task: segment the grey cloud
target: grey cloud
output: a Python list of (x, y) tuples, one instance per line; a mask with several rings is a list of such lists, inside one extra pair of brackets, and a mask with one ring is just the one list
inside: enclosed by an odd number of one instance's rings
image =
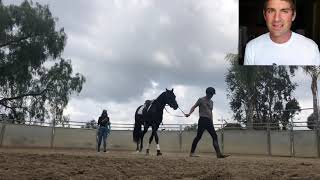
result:
[[(223, 66), (218, 66), (209, 71), (201, 66), (211, 53), (216, 52), (225, 54), (234, 49), (237, 44), (237, 40), (229, 39), (222, 34), (217, 32), (212, 22), (205, 21), (201, 12), (197, 13), (193, 13), (188, 10), (192, 4), (188, 1), (184, 4), (180, 2), (156, 1), (155, 7), (149, 10), (145, 10), (139, 15), (140, 19), (136, 21), (126, 21), (124, 17), (119, 17), (119, 22), (115, 19), (111, 21), (118, 24), (110, 24), (110, 29), (101, 30), (101, 34), (95, 35), (91, 38), (92, 33), (87, 34), (83, 34), (83, 38), (89, 39), (91, 44), (98, 44), (102, 47), (100, 51), (90, 53), (85, 42), (81, 44), (69, 43), (76, 45), (73, 47), (68, 47), (64, 55), (75, 57), (78, 63), (86, 64), (85, 67), (80, 67), (79, 71), (85, 72), (87, 76), (87, 81), (81, 97), (94, 99), (100, 101), (108, 100), (123, 101), (142, 93), (144, 89), (150, 85), (150, 80), (161, 82), (160, 85), (166, 87), (172, 84), (186, 84), (202, 85), (215, 84), (223, 89), (224, 85), (224, 76), (227, 67), (227, 63)], [(158, 50), (167, 54), (169, 59), (172, 59), (178, 65), (170, 67), (162, 66), (153, 61), (153, 53), (157, 52)], [(164, 14), (171, 18), (170, 24), (163, 27), (159, 24), (159, 16)], [(114, 57), (106, 57), (102, 56), (104, 46), (106, 50), (111, 49), (113, 53)], [(122, 27), (128, 27), (131, 22), (135, 28), (133, 32), (127, 31)], [(198, 54), (189, 47), (193, 46), (199, 50)], [(235, 24), (233, 32), (237, 32)], [(223, 58), (215, 61), (225, 61)], [(114, 13), (122, 10), (113, 10)], [(77, 35), (78, 40), (82, 37)], [(130, 17), (130, 19), (135, 19), (135, 17)], [(116, 31), (117, 26), (120, 30)]]
[[(159, 0), (149, 1), (155, 3), (151, 6), (139, 9), (130, 9), (128, 3), (124, 9), (115, 7), (114, 2), (110, 0), (102, 1), (96, 0), (88, 1), (80, 0), (76, 1), (50, 0), (38, 0), (43, 4), (48, 4), (54, 16), (59, 18), (58, 27), (64, 27), (68, 36), (68, 40), (63, 57), (72, 59), (74, 71), (86, 75), (87, 81), (80, 96), (74, 96), (72, 106), (89, 114), (94, 110), (98, 115), (103, 105), (86, 109), (88, 100), (90, 106), (107, 103), (115, 106), (120, 103), (122, 108), (127, 106), (131, 108), (130, 112), (125, 111), (130, 117), (133, 113), (131, 99), (141, 101), (141, 96), (151, 85), (151, 80), (159, 83), (158, 89), (170, 88), (178, 84), (188, 87), (197, 87), (187, 94), (184, 99), (179, 99), (179, 103), (188, 110), (192, 104), (197, 95), (202, 96), (202, 92), (208, 85), (216, 88), (217, 94), (214, 98), (216, 111), (226, 115), (229, 107), (226, 95), (225, 75), (229, 66), (222, 56), (237, 49), (238, 17), (236, 8), (228, 14), (221, 14), (220, 8), (227, 3), (233, 3), (237, 6), (238, 0), (229, 1), (225, 0), (204, 1), (192, 0), (183, 1)], [(295, 95), (304, 107), (312, 107), (312, 96), (310, 88), (311, 79), (301, 71), (293, 81), (299, 83)], [(154, 61), (154, 55), (158, 51), (166, 54), (167, 58), (173, 62), (173, 66), (166, 66)], [(205, 2), (210, 3), (212, 12), (206, 12), (206, 6), (199, 7), (199, 4)], [(2, 0), (6, 4), (12, 3), (19, 4), (23, 0)], [(220, 55), (212, 59), (208, 58), (212, 53)], [(213, 18), (209, 18), (207, 13), (212, 13)], [(160, 16), (166, 17), (161, 22)], [(89, 116), (84, 113), (81, 118)], [(118, 112), (117, 108), (110, 111)], [(125, 121), (125, 118), (117, 120)], [(122, 2), (131, 2), (127, 0)]]
[[(222, 95), (225, 90), (224, 78), (228, 65), (223, 56), (237, 49), (238, 16), (235, 10), (228, 14), (216, 14), (212, 12), (218, 18), (209, 18), (205, 8), (197, 9), (200, 1), (196, 0), (179, 1), (163, 0), (150, 1), (154, 5), (143, 8), (129, 8), (130, 4), (127, 0), (124, 8), (115, 7), (114, 1), (109, 0), (103, 1), (96, 0), (86, 1), (38, 0), (43, 4), (48, 4), (54, 16), (59, 18), (58, 27), (64, 27), (68, 36), (68, 40), (63, 57), (72, 60), (74, 71), (85, 74), (87, 81), (80, 96), (74, 96), (77, 102), (96, 102), (100, 104), (110, 102), (124, 104), (130, 100), (139, 98), (151, 85), (151, 80), (159, 83), (158, 89), (170, 88), (174, 85), (194, 86), (204, 90), (207, 86), (214, 86)], [(164, 65), (154, 60), (156, 52), (162, 52), (169, 61), (169, 65)], [(225, 2), (238, 4), (238, 1), (215, 0), (217, 1), (205, 1), (218, 10)], [(5, 3), (17, 3), (17, 0), (4, 0)], [(217, 104), (226, 100), (218, 96)], [(223, 54), (212, 59), (212, 54)]]

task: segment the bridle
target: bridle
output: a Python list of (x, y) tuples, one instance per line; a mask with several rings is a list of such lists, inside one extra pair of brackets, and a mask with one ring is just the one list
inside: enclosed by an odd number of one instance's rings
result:
[[(182, 115), (175, 115), (169, 112), (166, 108), (165, 106), (165, 109), (166, 111), (169, 115), (177, 117), (185, 117), (186, 113), (184, 113), (184, 112), (178, 105), (179, 110), (184, 114)], [(168, 96), (167, 92), (168, 93), (167, 91), (166, 94), (166, 98), (169, 99)], [(169, 105), (164, 105), (167, 106)], [(169, 106), (171, 107), (170, 104)]]

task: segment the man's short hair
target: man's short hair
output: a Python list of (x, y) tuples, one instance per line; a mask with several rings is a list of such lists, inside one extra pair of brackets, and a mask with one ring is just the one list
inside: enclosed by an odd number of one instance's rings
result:
[[(290, 3), (291, 8), (294, 12), (296, 9), (296, 1), (294, 0), (282, 0), (280, 1), (285, 1), (289, 3)], [(266, 10), (267, 6), (267, 4), (269, 0), (265, 0), (264, 3), (264, 10)]]
[(214, 95), (215, 93), (215, 89), (212, 87), (208, 87), (206, 90), (206, 94)]

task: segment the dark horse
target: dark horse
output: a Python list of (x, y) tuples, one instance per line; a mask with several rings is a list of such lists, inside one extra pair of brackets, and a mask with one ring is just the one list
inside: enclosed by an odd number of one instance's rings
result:
[[(157, 146), (157, 156), (162, 155), (160, 151), (159, 140), (157, 133), (158, 128), (162, 121), (163, 117), (163, 111), (166, 105), (168, 105), (175, 110), (178, 108), (178, 105), (175, 98), (176, 98), (175, 94), (173, 93), (173, 89), (171, 90), (167, 90), (166, 88), (166, 91), (160, 94), (157, 99), (151, 101), (148, 107), (145, 107), (145, 105), (142, 105), (138, 107), (135, 113), (135, 121), (133, 135), (133, 141), (137, 143), (137, 151), (141, 152), (143, 148), (143, 139), (145, 134), (150, 126), (152, 127), (152, 133), (149, 139), (149, 143), (146, 152), (147, 156), (149, 153), (149, 148), (154, 136)], [(144, 126), (144, 130), (141, 129), (142, 125)], [(140, 143), (140, 149), (139, 146), (139, 141)]]

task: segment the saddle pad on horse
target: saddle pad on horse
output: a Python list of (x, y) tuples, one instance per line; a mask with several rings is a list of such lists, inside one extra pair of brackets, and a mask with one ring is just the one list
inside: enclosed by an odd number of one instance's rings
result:
[(140, 107), (137, 114), (142, 115), (147, 112), (148, 112), (153, 102), (153, 100), (146, 100), (144, 105)]

